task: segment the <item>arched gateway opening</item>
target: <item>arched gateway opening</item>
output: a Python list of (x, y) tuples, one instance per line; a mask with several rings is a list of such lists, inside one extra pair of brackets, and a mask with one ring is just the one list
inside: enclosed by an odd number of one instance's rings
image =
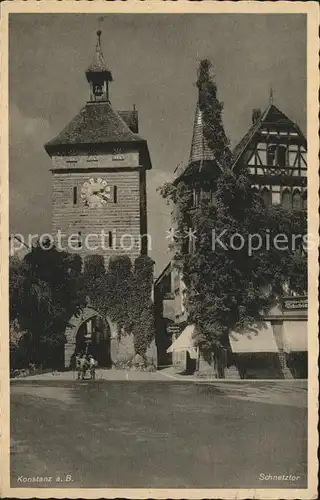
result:
[(97, 361), (100, 367), (111, 367), (112, 363), (111, 348), (111, 338), (115, 338), (116, 330), (115, 325), (111, 322), (109, 318), (104, 317), (94, 309), (88, 306), (83, 310), (79, 316), (73, 316), (70, 320), (66, 332), (66, 340), (64, 358), (65, 368), (75, 368), (75, 357), (77, 353), (83, 353), (92, 354)]
[(98, 361), (98, 366), (105, 367), (111, 367), (110, 344), (110, 340), (111, 334), (108, 322), (98, 315), (85, 320), (79, 327), (76, 336), (75, 350), (74, 354), (79, 353), (91, 354)]

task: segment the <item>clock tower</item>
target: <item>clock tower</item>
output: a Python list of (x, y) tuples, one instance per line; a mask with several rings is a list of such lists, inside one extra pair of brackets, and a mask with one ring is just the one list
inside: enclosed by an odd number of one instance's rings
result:
[(52, 161), (52, 230), (59, 246), (68, 251), (79, 253), (82, 258), (94, 254), (104, 255), (106, 265), (111, 256), (128, 254), (132, 260), (141, 254), (146, 254), (148, 249), (146, 193), (146, 170), (151, 169), (151, 164), (147, 142), (138, 135), (138, 113), (134, 106), (131, 111), (115, 111), (111, 105), (109, 95), (109, 85), (112, 80), (112, 75), (105, 62), (101, 47), (101, 30), (97, 34), (96, 48), (92, 63), (85, 73), (89, 86), (89, 100), (58, 136), (44, 146)]

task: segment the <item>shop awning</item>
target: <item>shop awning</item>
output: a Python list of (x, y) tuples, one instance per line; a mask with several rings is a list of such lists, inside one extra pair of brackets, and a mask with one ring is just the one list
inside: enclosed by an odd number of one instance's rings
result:
[(229, 336), (230, 343), (232, 351), (237, 354), (252, 353), (274, 353), (278, 352), (278, 348), (275, 339), (273, 335), (273, 330), (270, 322), (265, 322), (257, 327), (254, 331), (245, 331), (240, 333), (236, 332), (232, 332)]
[(283, 321), (283, 343), (285, 352), (303, 352), (308, 350), (308, 326), (307, 321), (298, 320), (294, 321)]
[(171, 353), (174, 351), (189, 351), (191, 357), (195, 357), (196, 353), (196, 349), (194, 346), (193, 334), (195, 327), (195, 325), (191, 324), (187, 325), (180, 335), (171, 345), (167, 350), (167, 353)]

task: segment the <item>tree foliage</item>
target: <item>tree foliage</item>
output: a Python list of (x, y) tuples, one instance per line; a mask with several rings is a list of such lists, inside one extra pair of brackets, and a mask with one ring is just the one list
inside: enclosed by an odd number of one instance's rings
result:
[(10, 300), (10, 321), (18, 323), (21, 330), (25, 332), (23, 340), (28, 361), (38, 364), (58, 363), (65, 340), (64, 332), (71, 317), (78, 314), (85, 303), (85, 298), (81, 292), (81, 258), (77, 255), (58, 251), (54, 248), (45, 248), (37, 243), (22, 261), (12, 260), (10, 264), (10, 282), (9, 286)]

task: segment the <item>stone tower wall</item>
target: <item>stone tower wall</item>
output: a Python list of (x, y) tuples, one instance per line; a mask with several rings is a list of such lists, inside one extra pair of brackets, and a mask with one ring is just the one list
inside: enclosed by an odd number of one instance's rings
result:
[[(138, 153), (127, 153), (121, 162), (112, 160), (112, 155), (99, 155), (95, 161), (88, 160), (88, 155), (72, 157), (53, 157), (52, 182), (52, 229), (54, 238), (58, 233), (59, 229), (64, 236), (61, 239), (62, 245), (66, 246), (65, 250), (77, 252), (83, 257), (92, 254), (99, 254), (104, 255), (106, 264), (111, 256), (127, 254), (134, 260), (141, 252), (141, 236), (146, 218), (143, 207), (143, 192), (145, 188), (140, 180), (146, 178), (140, 174)], [(101, 178), (106, 181), (110, 187), (110, 199), (104, 207), (87, 207), (81, 197), (81, 189), (85, 181), (89, 181), (90, 178)], [(86, 244), (86, 237), (91, 247), (98, 245), (100, 249), (90, 249)], [(77, 235), (81, 232), (81, 248), (77, 243)], [(68, 243), (68, 238), (72, 235), (76, 235), (72, 240), (72, 249)], [(77, 200), (74, 204), (74, 188), (77, 188)], [(109, 232), (112, 232), (112, 244), (110, 249)], [(117, 189), (116, 200), (114, 198), (114, 185)], [(100, 234), (104, 230), (104, 236)], [(132, 236), (123, 237), (127, 234)], [(98, 236), (88, 236), (89, 234)]]

